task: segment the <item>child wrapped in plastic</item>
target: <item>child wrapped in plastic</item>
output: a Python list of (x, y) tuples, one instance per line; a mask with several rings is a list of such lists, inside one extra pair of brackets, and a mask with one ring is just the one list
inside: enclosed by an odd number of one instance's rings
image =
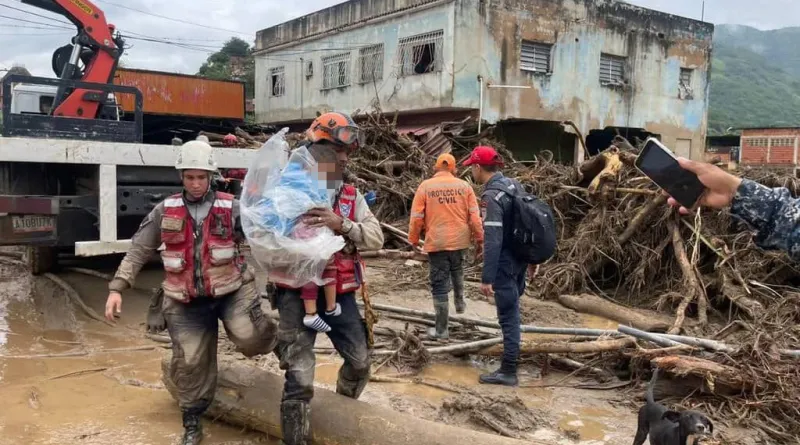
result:
[(292, 152), (283, 169), (285, 154), (288, 150), (283, 131), (274, 136), (261, 148), (253, 167), (246, 176), (241, 204), (243, 228), (248, 239), (253, 257), (260, 266), (269, 270), (280, 270), (286, 277), (285, 284), (300, 288), (306, 312), (304, 323), (307, 327), (322, 332), (329, 332), (331, 327), (318, 316), (316, 306), (318, 286), (324, 286), (327, 316), (339, 316), (341, 309), (335, 300), (336, 276), (337, 271), (331, 260), (334, 254), (344, 247), (344, 240), (326, 227), (311, 227), (303, 219), (303, 214), (314, 208), (331, 208), (332, 185), (340, 173), (335, 152), (329, 149), (316, 149), (313, 156), (306, 148), (300, 148)]

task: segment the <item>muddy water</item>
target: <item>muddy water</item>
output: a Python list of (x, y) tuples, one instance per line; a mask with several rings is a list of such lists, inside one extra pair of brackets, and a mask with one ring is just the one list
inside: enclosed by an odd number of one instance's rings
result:
[[(129, 348), (155, 345), (141, 336), (142, 324), (148, 303), (147, 296), (137, 292), (126, 293), (120, 323), (114, 329), (75, 313), (70, 302), (46, 280), (33, 278), (16, 270), (0, 266), (0, 399), (6, 404), (0, 412), (0, 445), (25, 444), (141, 444), (164, 445), (176, 443), (181, 434), (180, 415), (177, 407), (160, 382), (160, 361), (163, 351), (159, 348), (143, 351), (102, 352), (110, 348)], [(516, 388), (485, 387), (478, 384), (478, 375), (495, 366), (467, 361), (432, 363), (420, 375), (427, 380), (447, 383), (489, 395), (518, 395), (529, 408), (549, 412), (551, 425), (538, 428), (531, 436), (554, 444), (628, 444), (632, 435), (632, 412), (614, 405), (613, 395), (565, 388)], [(435, 420), (443, 402), (454, 393), (423, 385), (371, 383), (361, 400)], [(260, 435), (206, 421), (207, 444), (242, 444), (271, 443)], [(106, 286), (101, 280), (66, 273), (63, 278), (75, 287), (91, 307), (100, 312), (104, 305)], [(335, 355), (319, 355), (316, 371), (316, 383), (329, 389), (334, 388), (341, 360)], [(585, 327), (613, 329), (617, 324), (597, 317), (586, 316), (581, 319)], [(550, 375), (543, 380), (526, 370), (522, 383), (557, 383), (564, 375)], [(395, 300), (383, 300), (389, 304), (427, 307), (430, 300), (410, 301), (406, 295), (398, 294)], [(469, 309), (477, 316), (493, 318), (493, 306), (472, 302)], [(161, 278), (155, 271), (145, 271), (138, 283), (144, 286), (154, 286)], [(44, 357), (58, 354), (84, 354), (70, 357)]]
[[(74, 312), (71, 304), (44, 279), (33, 278), (17, 269), (0, 266), (0, 398), (4, 405), (0, 412), (0, 445), (33, 444), (119, 444), (164, 445), (176, 443), (182, 432), (179, 410), (160, 382), (160, 362), (163, 349), (108, 353), (102, 353), (104, 349), (149, 346), (155, 345), (141, 336), (140, 323), (147, 305), (146, 296), (136, 293), (126, 294), (121, 322), (117, 327), (111, 328)], [(261, 436), (206, 421), (206, 444), (245, 444), (268, 443)], [(100, 312), (107, 292), (102, 280), (76, 275), (64, 275), (65, 279), (83, 295), (88, 305)], [(58, 354), (85, 354), (77, 357), (57, 357)], [(144, 281), (156, 279), (151, 273), (145, 272)]]

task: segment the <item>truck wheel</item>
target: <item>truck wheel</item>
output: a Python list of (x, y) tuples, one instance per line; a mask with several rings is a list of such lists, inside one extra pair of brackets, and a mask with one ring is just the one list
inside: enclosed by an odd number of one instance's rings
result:
[(33, 275), (39, 275), (51, 271), (55, 266), (57, 262), (57, 253), (54, 247), (31, 246), (26, 249), (27, 262)]

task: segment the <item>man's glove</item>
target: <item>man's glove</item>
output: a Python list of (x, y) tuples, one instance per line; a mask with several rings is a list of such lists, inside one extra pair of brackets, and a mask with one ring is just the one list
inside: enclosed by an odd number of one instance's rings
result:
[(156, 334), (161, 332), (166, 329), (166, 322), (162, 310), (163, 297), (164, 297), (163, 289), (160, 286), (154, 290), (151, 296), (150, 304), (146, 320), (146, 327), (148, 332), (152, 334)]

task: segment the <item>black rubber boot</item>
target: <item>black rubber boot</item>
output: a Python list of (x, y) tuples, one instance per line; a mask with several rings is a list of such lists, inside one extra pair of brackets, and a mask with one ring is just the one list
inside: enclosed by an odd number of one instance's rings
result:
[(479, 379), (480, 383), (485, 384), (502, 385), (516, 387), (514, 386), (518, 386), (518, 380), (516, 372), (506, 372), (500, 369), (491, 373), (485, 374), (480, 375)]
[(369, 380), (369, 372), (362, 376), (354, 379), (345, 378), (341, 370), (337, 381), (336, 392), (341, 395), (354, 399), (358, 399), (365, 388)]
[(201, 414), (196, 411), (186, 410), (183, 413), (183, 425), (185, 430), (181, 445), (196, 445), (200, 444), (203, 438), (203, 434), (201, 420)]
[(437, 301), (434, 303), (435, 311), (435, 328), (429, 328), (427, 333), (429, 337), (441, 340), (445, 340), (449, 339), (448, 320), (449, 322), (449, 303), (446, 299), (445, 301)]
[(466, 309), (466, 303), (463, 296), (456, 293), (455, 295), (454, 302), (457, 315), (458, 314), (464, 314), (464, 313)]
[(310, 406), (307, 402), (299, 401), (284, 401), (281, 405), (281, 427), (283, 439), (281, 444), (288, 445), (311, 445), (310, 434)]

